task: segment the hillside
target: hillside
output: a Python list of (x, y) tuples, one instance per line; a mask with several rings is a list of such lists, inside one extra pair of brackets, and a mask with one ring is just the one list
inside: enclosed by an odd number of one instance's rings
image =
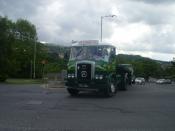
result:
[(137, 62), (149, 61), (154, 62), (158, 64), (164, 69), (165, 69), (172, 66), (172, 63), (171, 62), (156, 60), (145, 57), (143, 57), (139, 55), (132, 55), (122, 54), (118, 54), (116, 58), (122, 63), (125, 63), (130, 62), (128, 63)]

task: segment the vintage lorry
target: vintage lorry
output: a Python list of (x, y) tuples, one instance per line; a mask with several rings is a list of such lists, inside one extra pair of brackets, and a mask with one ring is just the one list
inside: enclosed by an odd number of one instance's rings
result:
[(95, 40), (90, 40), (92, 41), (80, 41), (73, 44), (72, 44), (71, 48), (69, 61), (67, 67), (67, 72), (66, 87), (68, 92), (73, 96), (77, 95), (81, 91), (92, 91), (101, 92), (106, 96), (110, 96), (114, 95), (117, 91), (118, 89), (123, 90), (127, 90), (127, 85), (131, 84), (132, 82), (133, 70), (132, 65), (128, 64), (116, 64), (116, 51), (115, 47), (111, 44), (107, 43), (99, 43), (99, 42)]

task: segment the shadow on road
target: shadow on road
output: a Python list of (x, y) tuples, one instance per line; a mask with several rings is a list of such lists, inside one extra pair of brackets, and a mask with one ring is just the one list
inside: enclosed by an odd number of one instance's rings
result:
[(81, 92), (76, 96), (70, 96), (69, 94), (69, 98), (73, 99), (71, 98), (77, 98), (90, 99), (95, 99), (93, 98), (100, 99), (109, 99), (115, 97), (115, 95), (114, 95), (110, 97), (105, 96), (103, 93), (95, 92)]

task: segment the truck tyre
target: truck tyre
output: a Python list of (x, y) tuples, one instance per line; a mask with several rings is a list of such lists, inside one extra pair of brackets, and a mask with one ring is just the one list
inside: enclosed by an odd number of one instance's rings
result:
[(121, 83), (120, 90), (126, 91), (127, 89), (127, 83), (128, 85), (127, 81), (128, 79), (127, 74), (125, 74), (122, 79)]
[(78, 90), (74, 89), (67, 88), (68, 93), (72, 96), (77, 96), (79, 92)]
[(115, 95), (117, 91), (115, 86), (114, 83), (110, 82), (109, 82), (108, 86), (104, 92), (104, 94), (106, 97), (110, 97), (114, 95), (114, 93)]
[(131, 85), (132, 85), (132, 78), (130, 73), (128, 79), (128, 84)]

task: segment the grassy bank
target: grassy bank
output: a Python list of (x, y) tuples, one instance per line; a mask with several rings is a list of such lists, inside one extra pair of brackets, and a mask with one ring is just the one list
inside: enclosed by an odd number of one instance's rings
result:
[(40, 79), (7, 79), (5, 83), (10, 84), (41, 84), (42, 82), (42, 80)]

